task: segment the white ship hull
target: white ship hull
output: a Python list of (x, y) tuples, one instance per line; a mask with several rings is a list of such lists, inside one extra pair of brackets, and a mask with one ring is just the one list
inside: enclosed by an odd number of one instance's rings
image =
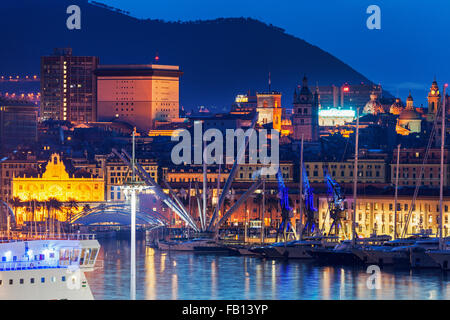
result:
[(67, 269), (56, 268), (54, 269), (36, 269), (26, 270), (0, 271), (0, 278), (1, 282), (0, 289), (0, 300), (89, 300), (93, 300), (94, 298), (83, 272), (70, 273)]

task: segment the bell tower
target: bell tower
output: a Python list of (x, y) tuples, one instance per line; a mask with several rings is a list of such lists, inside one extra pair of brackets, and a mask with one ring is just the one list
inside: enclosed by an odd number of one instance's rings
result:
[(318, 91), (312, 94), (308, 86), (306, 75), (303, 79), (302, 86), (294, 90), (293, 112), (293, 118), (294, 140), (300, 140), (303, 136), (305, 141), (317, 141), (319, 136), (318, 131), (318, 107), (319, 103), (318, 98)]
[(440, 105), (441, 99), (441, 97), (438, 85), (436, 81), (437, 80), (434, 80), (431, 87), (427, 98), (428, 102), (428, 118), (432, 121), (433, 121), (436, 114)]

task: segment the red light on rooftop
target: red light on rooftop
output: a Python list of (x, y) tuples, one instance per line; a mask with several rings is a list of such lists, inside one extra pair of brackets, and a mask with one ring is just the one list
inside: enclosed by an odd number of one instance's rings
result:
[(448, 83), (447, 83), (443, 85), (445, 86), (443, 87), (448, 87)]
[(345, 92), (349, 92), (349, 87), (344, 87), (343, 90)]

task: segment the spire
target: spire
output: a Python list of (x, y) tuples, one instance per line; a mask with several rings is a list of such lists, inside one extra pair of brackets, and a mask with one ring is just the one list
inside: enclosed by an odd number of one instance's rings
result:
[(271, 91), (271, 72), (269, 71), (268, 81), (269, 89), (269, 94)]
[(304, 87), (308, 87), (307, 78), (305, 74), (303, 78), (302, 85)]

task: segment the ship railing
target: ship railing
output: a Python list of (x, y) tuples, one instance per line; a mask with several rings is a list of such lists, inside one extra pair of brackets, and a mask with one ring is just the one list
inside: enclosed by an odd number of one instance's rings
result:
[(2, 231), (0, 234), (0, 243), (11, 242), (25, 241), (40, 240), (95, 240), (96, 238), (95, 234), (90, 234), (74, 233), (64, 234), (42, 233), (34, 233), (12, 232)]
[(10, 261), (6, 262), (0, 262), (0, 271), (10, 271), (21, 270), (38, 269), (61, 268), (66, 268), (69, 266), (62, 266), (58, 264), (58, 261)]

